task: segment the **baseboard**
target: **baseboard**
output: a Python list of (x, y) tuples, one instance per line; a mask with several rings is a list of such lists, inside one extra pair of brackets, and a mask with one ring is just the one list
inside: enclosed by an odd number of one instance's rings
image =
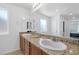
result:
[(17, 49), (13, 49), (13, 50), (2, 53), (0, 55), (5, 55), (12, 52), (19, 51), (20, 49), (21, 48)]

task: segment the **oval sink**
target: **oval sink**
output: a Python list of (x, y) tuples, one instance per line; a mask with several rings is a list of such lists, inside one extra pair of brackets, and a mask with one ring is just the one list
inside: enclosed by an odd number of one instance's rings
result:
[(39, 43), (42, 47), (53, 50), (57, 50), (60, 51), (68, 49), (67, 48), (67, 47), (63, 42), (59, 41), (54, 41), (50, 39), (44, 39), (40, 38)]

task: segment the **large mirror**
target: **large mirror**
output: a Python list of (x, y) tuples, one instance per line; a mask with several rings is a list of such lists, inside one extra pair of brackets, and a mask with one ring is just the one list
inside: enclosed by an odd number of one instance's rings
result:
[(62, 3), (64, 4), (60, 3), (56, 4), (58, 3), (54, 4), (55, 3), (48, 3), (47, 5), (46, 3), (42, 5), (38, 10), (33, 13), (32, 18), (33, 16), (34, 26), (34, 31), (39, 32), (45, 34), (56, 36), (61, 36), (71, 38), (75, 38), (79, 39), (79, 9), (77, 7), (78, 4), (72, 4), (74, 3), (70, 4), (66, 3), (68, 4), (64, 3), (66, 4)]

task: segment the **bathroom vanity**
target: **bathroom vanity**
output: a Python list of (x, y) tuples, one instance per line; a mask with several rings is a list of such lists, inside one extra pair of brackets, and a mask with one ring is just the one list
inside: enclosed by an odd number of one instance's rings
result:
[(46, 35), (34, 32), (28, 33), (24, 32), (20, 32), (20, 47), (22, 52), (26, 55), (78, 55), (79, 53), (79, 44), (78, 44), (73, 41), (66, 38), (58, 37), (57, 38), (58, 38), (57, 41), (60, 41), (64, 43), (67, 47), (67, 49), (65, 50), (60, 50), (62, 51), (48, 49), (43, 47), (39, 44), (39, 40), (41, 40), (38, 38), (51, 39), (55, 41), (53, 38), (56, 38), (56, 37), (50, 35)]
[[(21, 32), (20, 35), (20, 45), (21, 51), (22, 51), (24, 55), (47, 55), (47, 53), (46, 53), (38, 47), (29, 41), (27, 40), (33, 40), (31, 38), (27, 39), (29, 38), (23, 36), (23, 34), (28, 34), (24, 32)], [(35, 38), (34, 35), (33, 38)]]

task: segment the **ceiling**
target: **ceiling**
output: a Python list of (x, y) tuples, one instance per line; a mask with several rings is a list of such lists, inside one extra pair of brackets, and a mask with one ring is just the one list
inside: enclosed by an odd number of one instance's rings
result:
[(75, 14), (79, 14), (79, 3), (49, 3), (45, 4), (41, 7), (40, 7), (39, 11), (44, 14), (48, 16), (51, 16), (59, 14), (67, 14), (71, 15)]
[[(45, 3), (41, 4), (40, 8), (38, 8), (37, 13), (39, 11), (41, 13), (47, 16), (51, 16), (49, 17), (59, 14), (63, 14), (61, 15), (66, 14), (71, 15), (75, 14), (79, 14), (79, 3)], [(32, 11), (33, 9), (33, 3), (16, 3), (15, 5), (26, 8)]]
[(33, 3), (11, 3), (14, 5), (27, 9), (31, 11), (32, 9), (32, 7)]

